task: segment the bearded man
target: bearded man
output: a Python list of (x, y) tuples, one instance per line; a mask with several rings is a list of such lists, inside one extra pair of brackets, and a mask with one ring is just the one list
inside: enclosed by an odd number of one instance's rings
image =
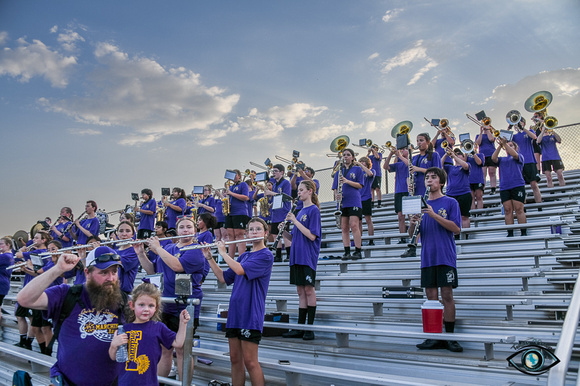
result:
[[(120, 290), (118, 275), (118, 269), (121, 264), (120, 257), (110, 247), (102, 246), (91, 251), (87, 257), (85, 270), (86, 282), (82, 287), (82, 291), (70, 313), (61, 325), (56, 363), (51, 369), (51, 379), (65, 385), (109, 385), (114, 384), (123, 365), (109, 359), (108, 351), (110, 344), (119, 323), (125, 322), (122, 313), (124, 300)], [(47, 288), (56, 278), (73, 269), (81, 258), (71, 254), (63, 254), (53, 268), (35, 278), (18, 293), (17, 301), (25, 307), (47, 311), (47, 316), (54, 321), (58, 321), (70, 287), (66, 284)]]

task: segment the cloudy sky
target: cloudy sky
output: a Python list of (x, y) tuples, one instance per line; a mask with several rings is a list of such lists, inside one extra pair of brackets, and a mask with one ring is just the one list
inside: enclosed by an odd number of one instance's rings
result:
[(190, 191), (193, 185), (222, 184), (225, 169), (250, 167), (249, 161), (260, 163), (276, 154), (289, 158), (293, 149), (299, 150), (305, 163), (317, 169), (329, 166), (333, 161), (325, 156), (331, 139), (346, 133), (354, 143), (365, 137), (381, 144), (390, 139), (390, 130), (398, 121), (411, 120), (415, 125), (414, 132), (431, 131), (422, 118), (449, 118), (456, 133), (471, 132), (473, 137), (478, 128), (464, 117), (484, 108), (498, 128), (504, 126), (506, 112), (514, 108), (523, 111), (524, 100), (535, 91), (548, 90), (555, 96), (549, 113), (557, 116), (561, 124), (578, 122), (580, 102), (580, 3), (576, 0), (532, 1), (345, 1), (120, 1), (79, 2), (80, 1), (0, 1), (0, 126), (3, 147), (0, 156), (2, 235), (29, 228), (40, 218), (57, 215), (61, 206), (69, 206), (79, 215), (87, 199), (94, 199), (105, 210), (116, 210), (130, 202), (130, 193), (149, 186), (157, 199), (161, 188), (178, 186)]

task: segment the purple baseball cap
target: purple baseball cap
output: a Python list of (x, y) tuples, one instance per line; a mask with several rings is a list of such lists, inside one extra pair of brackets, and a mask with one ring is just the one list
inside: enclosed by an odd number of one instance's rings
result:
[(94, 266), (99, 269), (106, 269), (112, 265), (121, 265), (120, 256), (112, 249), (106, 246), (101, 246), (89, 252), (86, 261), (86, 267)]

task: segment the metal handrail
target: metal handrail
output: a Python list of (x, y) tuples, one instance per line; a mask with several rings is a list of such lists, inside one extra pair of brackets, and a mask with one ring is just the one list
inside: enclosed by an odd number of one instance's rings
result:
[[(569, 366), (573, 347), (576, 333), (578, 327), (580, 315), (580, 275), (578, 275), (570, 302), (562, 328), (559, 340), (554, 354), (561, 362), (549, 370), (548, 385), (565, 385), (567, 371)], [(579, 376), (577, 385), (580, 385), (580, 378)]]

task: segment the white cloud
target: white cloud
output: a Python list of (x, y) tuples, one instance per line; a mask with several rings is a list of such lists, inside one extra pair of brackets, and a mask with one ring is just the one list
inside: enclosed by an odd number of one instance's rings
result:
[(208, 146), (215, 145), (219, 143), (218, 139), (225, 138), (229, 134), (236, 132), (240, 130), (239, 124), (236, 122), (232, 122), (230, 126), (226, 129), (213, 129), (210, 131), (204, 132), (199, 135), (196, 143), (201, 146)]
[(310, 132), (307, 136), (307, 141), (312, 142), (318, 142), (324, 140), (332, 139), (340, 135), (353, 132), (356, 129), (361, 129), (362, 126), (351, 121), (346, 124), (342, 125), (336, 124), (332, 124)]
[(438, 63), (427, 55), (427, 49), (423, 44), (423, 40), (418, 40), (412, 48), (401, 52), (393, 58), (389, 59), (383, 63), (384, 67), (381, 71), (385, 74), (398, 67), (403, 67), (408, 66), (417, 62), (426, 62), (426, 64), (416, 72), (408, 83), (408, 85), (413, 85), (430, 70), (438, 66)]
[(17, 39), (18, 47), (14, 48), (4, 48), (0, 53), (0, 75), (7, 75), (18, 78), (22, 82), (28, 82), (32, 77), (39, 76), (44, 78), (51, 83), (52, 87), (65, 87), (68, 83), (68, 74), (72, 66), (76, 65), (77, 61), (74, 56), (66, 56), (52, 50), (39, 40), (35, 40), (30, 44), (23, 38)]
[(0, 31), (0, 45), (5, 45), (8, 39), (8, 32), (4, 31)]
[(423, 67), (416, 73), (414, 75), (411, 80), (406, 84), (408, 85), (412, 85), (416, 83), (422, 76), (433, 68), (437, 67), (438, 63), (433, 60), (430, 59), (427, 64)]
[(57, 40), (66, 51), (72, 51), (76, 49), (76, 42), (83, 42), (86, 40), (76, 32), (71, 30), (66, 30), (65, 33), (59, 34)]
[(221, 123), (239, 100), (239, 94), (225, 95), (225, 90), (217, 87), (210, 87), (203, 85), (198, 74), (184, 68), (166, 68), (152, 59), (141, 57), (131, 57), (111, 43), (99, 43), (94, 52), (97, 62), (97, 69), (87, 77), (89, 85), (85, 96), (59, 100), (43, 100), (43, 104), (52, 110), (73, 117), (81, 122), (105, 126), (118, 126), (130, 128), (133, 132), (119, 135), (119, 143), (125, 145), (133, 145), (152, 142), (164, 136), (176, 133), (181, 133), (196, 129), (207, 129), (214, 124)]
[(55, 25), (48, 31), (51, 33), (56, 33), (58, 31), (58, 27), (59, 26)]
[(68, 129), (68, 132), (74, 135), (99, 135), (103, 134), (103, 132), (98, 130), (90, 129), (85, 129), (72, 128)]
[(398, 8), (400, 9), (395, 9), (386, 11), (385, 15), (383, 15), (382, 20), (383, 22), (387, 23), (400, 14), (403, 10), (403, 9)]
[(368, 57), (368, 60), (373, 60), (379, 57), (379, 53), (377, 52), (376, 52), (372, 54)]
[(375, 115), (376, 114), (376, 110), (373, 106), (373, 108), (369, 108), (362, 111), (361, 110), (361, 114), (371, 115)]

